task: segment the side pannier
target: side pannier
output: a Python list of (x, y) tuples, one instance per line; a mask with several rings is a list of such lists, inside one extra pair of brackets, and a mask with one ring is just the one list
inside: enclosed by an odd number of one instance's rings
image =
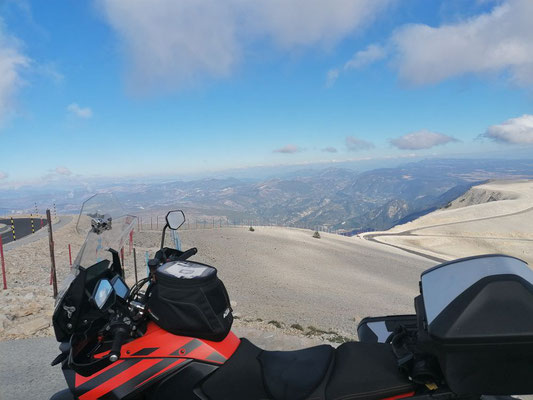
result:
[(421, 351), (434, 355), (437, 359), (445, 379), (452, 391), (460, 395), (504, 395), (533, 393), (533, 272), (525, 262), (517, 258), (501, 255), (490, 255), (462, 259), (443, 264), (424, 272), (421, 277), (421, 295), (415, 301), (418, 319), (418, 346)]

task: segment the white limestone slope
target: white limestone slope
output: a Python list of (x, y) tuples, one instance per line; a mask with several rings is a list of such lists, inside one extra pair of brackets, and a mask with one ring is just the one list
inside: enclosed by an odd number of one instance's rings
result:
[(376, 241), (423, 253), (445, 259), (492, 253), (502, 253), (522, 258), (533, 266), (533, 180), (507, 180), (505, 181), (494, 181), (474, 187), (444, 208), (433, 212), (403, 225), (396, 226), (385, 232), (362, 234), (367, 238), (373, 234)]

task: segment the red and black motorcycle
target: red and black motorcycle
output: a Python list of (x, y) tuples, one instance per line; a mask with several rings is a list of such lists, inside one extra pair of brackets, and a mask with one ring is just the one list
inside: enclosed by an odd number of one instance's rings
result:
[(422, 273), (419, 295), (415, 300), (416, 315), (367, 318), (358, 327), (359, 342), (344, 343), (337, 348), (325, 345), (294, 351), (264, 351), (246, 339), (240, 339), (231, 332), (232, 312), (227, 292), (213, 267), (187, 260), (197, 252), (194, 248), (184, 252), (164, 247), (165, 229), (179, 229), (185, 218), (181, 211), (168, 212), (160, 249), (149, 263), (148, 277), (128, 288), (117, 250), (123, 248), (136, 219), (124, 213), (111, 195), (99, 194), (85, 202), (78, 220), (78, 230), (87, 227), (88, 234), (58, 297), (53, 318), (54, 328), (61, 352), (51, 365), (61, 364), (69, 388), (52, 396), (53, 400), (81, 399), (228, 400), (367, 400), (411, 398), (424, 399), (478, 399), (484, 395), (504, 395), (533, 393), (533, 271), (522, 261), (512, 257), (495, 255), (463, 259), (440, 265)]

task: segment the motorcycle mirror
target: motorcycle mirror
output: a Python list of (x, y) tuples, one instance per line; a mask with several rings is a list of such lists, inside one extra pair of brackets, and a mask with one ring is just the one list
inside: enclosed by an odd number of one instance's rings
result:
[(172, 210), (174, 211), (169, 211), (166, 216), (166, 220), (168, 227), (172, 230), (176, 230), (178, 229), (184, 224), (185, 220), (185, 216), (183, 211), (181, 210)]
[(115, 298), (115, 292), (111, 283), (108, 279), (101, 279), (97, 284), (93, 292), (91, 300), (94, 304), (99, 310), (105, 310), (111, 306), (114, 302)]

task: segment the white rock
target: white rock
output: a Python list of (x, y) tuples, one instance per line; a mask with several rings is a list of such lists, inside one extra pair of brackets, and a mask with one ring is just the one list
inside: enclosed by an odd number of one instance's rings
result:
[(33, 300), (34, 296), (34, 294), (30, 292), (25, 295), (23, 297), (24, 300)]
[(2, 330), (6, 327), (8, 322), (8, 318), (4, 315), (0, 315), (0, 330)]
[(39, 317), (29, 321), (19, 324), (12, 328), (6, 332), (7, 335), (26, 336), (30, 336), (36, 333), (41, 330), (50, 327), (50, 320), (46, 317)]

